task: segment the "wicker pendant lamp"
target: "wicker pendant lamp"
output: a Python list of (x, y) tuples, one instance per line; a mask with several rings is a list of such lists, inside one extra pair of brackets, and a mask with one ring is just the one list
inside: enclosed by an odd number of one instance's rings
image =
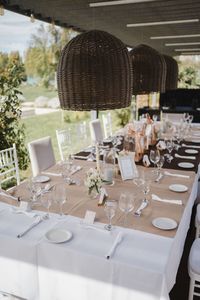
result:
[(146, 45), (141, 44), (130, 51), (131, 61), (132, 59), (133, 79), (133, 84), (132, 86), (133, 90), (133, 94), (137, 95), (138, 94), (142, 94), (146, 93), (147, 94), (153, 92), (165, 92), (166, 67), (165, 60), (161, 54), (154, 49)]
[(164, 58), (166, 63), (166, 71), (167, 69), (166, 78), (166, 84), (165, 82), (166, 91), (171, 90), (177, 89), (178, 79), (178, 65), (177, 61), (173, 58), (167, 55), (163, 55)]
[(82, 111), (93, 110), (103, 110), (121, 108), (129, 106), (131, 101), (131, 92), (132, 74), (130, 57), (126, 47), (119, 39), (108, 33), (96, 30), (93, 30), (77, 36), (68, 43), (64, 48), (62, 52), (58, 67), (57, 77), (58, 85), (58, 91), (61, 109)]

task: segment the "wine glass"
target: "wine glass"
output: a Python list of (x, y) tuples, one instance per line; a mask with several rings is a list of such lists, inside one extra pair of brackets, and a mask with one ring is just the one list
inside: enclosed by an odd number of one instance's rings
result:
[(156, 122), (158, 120), (158, 116), (154, 114), (152, 117), (153, 121)]
[(31, 177), (30, 179), (29, 177), (28, 184), (28, 189), (30, 193), (31, 197), (31, 203), (35, 205), (39, 205), (41, 204), (40, 199), (42, 191), (42, 189), (40, 183), (36, 182), (34, 178), (35, 177)]
[(72, 155), (68, 155), (67, 159), (65, 159), (62, 163), (62, 176), (65, 182), (69, 184), (71, 183), (70, 173), (71, 173), (73, 166), (73, 157)]
[(156, 165), (160, 158), (160, 154), (159, 150), (150, 150), (150, 160), (154, 165), (154, 169), (156, 166)]
[(174, 144), (172, 140), (171, 141), (167, 141), (166, 143), (166, 147), (168, 151), (168, 155), (167, 153), (166, 155), (168, 162), (172, 162), (170, 161), (174, 158), (173, 157), (171, 154), (172, 150), (173, 150)]
[(44, 194), (43, 192), (41, 195), (41, 202), (42, 206), (46, 208), (47, 210), (47, 218), (49, 218), (50, 214), (50, 207), (52, 203), (54, 195), (52, 190), (51, 192), (50, 190), (50, 192)]
[(107, 200), (105, 203), (104, 210), (109, 222), (106, 226), (105, 224), (105, 229), (109, 231), (113, 230), (112, 229), (112, 219), (115, 215), (117, 207), (117, 201), (115, 200)]
[(119, 203), (119, 207), (122, 212), (124, 212), (124, 225), (125, 227), (127, 223), (127, 219), (128, 213), (132, 211), (134, 207), (134, 198), (130, 193), (122, 192), (120, 196)]
[(67, 190), (65, 184), (61, 183), (62, 184), (57, 184), (55, 187), (54, 191), (54, 195), (55, 203), (59, 205), (59, 213), (61, 219), (64, 216), (63, 211), (63, 205), (66, 203), (67, 199)]
[(165, 158), (163, 155), (161, 155), (159, 160), (156, 164), (158, 169), (158, 175), (162, 174), (161, 173), (161, 168), (162, 168), (164, 164)]

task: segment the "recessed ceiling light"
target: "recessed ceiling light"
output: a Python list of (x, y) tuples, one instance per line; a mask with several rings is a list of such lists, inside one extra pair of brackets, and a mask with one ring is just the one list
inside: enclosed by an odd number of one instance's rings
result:
[(182, 38), (187, 38), (200, 37), (200, 34), (189, 34), (187, 35), (182, 35), (166, 36), (154, 36), (149, 38), (153, 40), (156, 39), (167, 39)]
[(128, 4), (137, 3), (148, 2), (159, 1), (157, 0), (119, 0), (115, 1), (107, 1), (103, 2), (89, 3), (89, 6), (92, 7), (110, 6), (117, 5), (121, 5)]
[(128, 24), (125, 26), (129, 27), (133, 27), (150, 26), (162, 25), (175, 24), (188, 23), (199, 22), (199, 19), (188, 19), (186, 20), (180, 20), (164, 21), (154, 22), (140, 23)]
[(189, 42), (187, 43), (166, 43), (165, 46), (177, 46), (192, 45), (200, 45), (200, 42)]
[(195, 51), (200, 51), (200, 48), (189, 48), (191, 49), (187, 48), (189, 49), (176, 49), (173, 51), (179, 52), (183, 52), (181, 51), (185, 52), (183, 51), (190, 51), (188, 52)]

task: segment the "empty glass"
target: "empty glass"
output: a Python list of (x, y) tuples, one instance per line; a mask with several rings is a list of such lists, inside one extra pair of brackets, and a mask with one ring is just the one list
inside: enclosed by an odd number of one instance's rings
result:
[(46, 193), (41, 195), (41, 202), (42, 206), (46, 208), (47, 210), (47, 217), (49, 218), (50, 211), (50, 207), (53, 201), (54, 196), (53, 191)]
[(34, 205), (40, 205), (41, 203), (40, 199), (42, 191), (41, 184), (37, 182), (34, 181), (34, 178), (31, 177), (28, 181), (28, 185), (27, 187), (30, 193), (31, 199), (31, 203)]
[(63, 206), (65, 202), (66, 204), (67, 198), (67, 192), (66, 185), (61, 183), (62, 184), (57, 184), (55, 187), (54, 192), (54, 196), (55, 204), (56, 202), (59, 206), (59, 214), (61, 218), (64, 216), (63, 211)]
[(159, 160), (156, 164), (158, 169), (158, 175), (162, 174), (161, 173), (161, 168), (163, 167), (165, 159), (163, 155), (161, 155)]
[(168, 162), (172, 162), (170, 161), (174, 158), (173, 157), (171, 154), (172, 150), (173, 150), (174, 144), (172, 140), (171, 141), (167, 141), (166, 143), (166, 147), (168, 151), (168, 154), (166, 154), (167, 160)]
[(115, 215), (117, 207), (117, 201), (115, 200), (107, 200), (105, 203), (104, 210), (109, 222), (106, 226), (105, 224), (105, 229), (109, 231), (113, 230), (112, 229), (112, 219)]
[(156, 165), (160, 158), (160, 154), (159, 150), (150, 150), (150, 160), (154, 165), (154, 169), (156, 166)]
[(124, 192), (122, 192), (120, 196), (119, 203), (119, 207), (122, 212), (124, 212), (124, 226), (128, 225), (127, 224), (127, 219), (128, 213), (132, 211), (134, 207), (134, 198), (132, 194)]

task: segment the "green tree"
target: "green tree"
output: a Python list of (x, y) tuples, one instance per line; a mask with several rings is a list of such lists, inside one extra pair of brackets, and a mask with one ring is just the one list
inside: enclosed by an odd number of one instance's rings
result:
[(36, 34), (32, 34), (30, 45), (25, 55), (25, 66), (27, 75), (40, 78), (42, 85), (48, 88), (50, 84), (50, 82), (55, 80), (55, 74), (56, 70), (61, 51), (64, 45), (71, 39), (72, 35), (72, 30), (62, 29), (51, 25), (47, 26), (41, 25), (38, 29)]
[(179, 85), (178, 83), (179, 88), (199, 88), (200, 85), (198, 75), (197, 69), (196, 69), (192, 66), (182, 66), (180, 67), (179, 76)]
[(14, 142), (16, 145), (19, 164), (20, 169), (26, 169), (28, 165), (28, 155), (27, 150), (25, 146), (25, 138), (24, 125), (20, 123), (21, 115), (20, 103), (19, 97), (22, 93), (18, 89), (20, 85), (26, 78), (23, 65), (20, 58), (18, 53), (14, 53), (16, 54), (11, 54), (8, 58), (7, 65), (1, 64), (0, 67), (0, 148), (1, 150), (12, 146)]

